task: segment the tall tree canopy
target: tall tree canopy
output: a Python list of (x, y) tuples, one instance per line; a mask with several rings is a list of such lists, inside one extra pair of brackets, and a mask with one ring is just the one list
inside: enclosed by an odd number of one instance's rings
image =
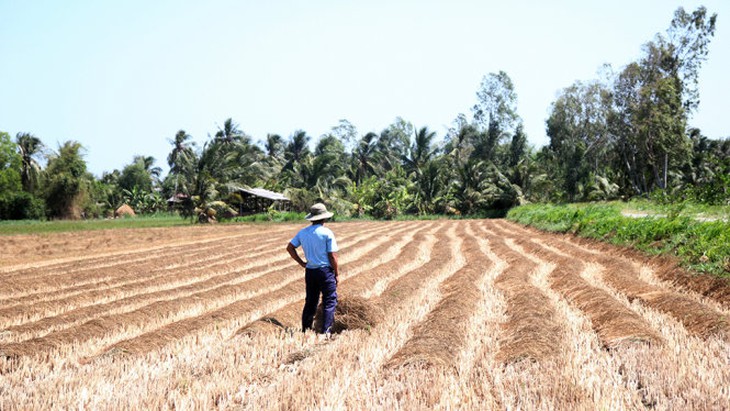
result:
[(68, 141), (59, 147), (58, 153), (50, 153), (47, 167), (45, 171), (45, 182), (44, 186), (46, 202), (52, 217), (77, 219), (81, 217), (84, 204), (87, 199), (91, 176), (87, 174), (87, 166), (83, 156), (83, 146), (77, 141)]
[(37, 159), (42, 153), (44, 146), (40, 139), (29, 133), (18, 133), (16, 137), (16, 141), (21, 159), (21, 177), (23, 188), (26, 192), (33, 193), (37, 185), (41, 167)]
[(700, 103), (697, 88), (698, 72), (707, 55), (709, 42), (715, 31), (716, 15), (708, 16), (705, 8), (701, 7), (693, 13), (687, 13), (681, 6), (675, 13), (666, 36), (658, 34), (655, 39), (644, 46), (643, 55), (638, 61), (627, 65), (617, 78), (614, 90), (615, 115), (612, 124), (612, 133), (618, 137), (617, 149), (621, 156), (625, 184), (631, 186), (635, 194), (649, 193), (656, 188), (667, 188), (670, 176), (680, 169), (689, 157), (691, 146), (686, 130), (689, 113)]
[(496, 127), (502, 132), (511, 133), (516, 125), (519, 119), (517, 112), (517, 96), (514, 90), (513, 82), (506, 72), (500, 71), (497, 73), (491, 73), (483, 77), (479, 90), (477, 92), (477, 103), (472, 109), (475, 122), (482, 128)]
[(9, 134), (5, 132), (0, 132), (0, 195), (7, 194), (19, 191), (22, 187), (20, 171), (22, 162), (21, 156), (17, 154), (15, 145), (11, 140)]

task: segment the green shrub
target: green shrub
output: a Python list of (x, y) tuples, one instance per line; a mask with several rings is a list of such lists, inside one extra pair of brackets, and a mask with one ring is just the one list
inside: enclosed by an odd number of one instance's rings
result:
[(41, 219), (45, 218), (45, 210), (46, 206), (43, 200), (23, 191), (11, 193), (0, 198), (0, 220), (18, 220)]
[(289, 212), (271, 210), (265, 213), (261, 213), (235, 218), (235, 222), (288, 222), (305, 221), (304, 218), (307, 213)]

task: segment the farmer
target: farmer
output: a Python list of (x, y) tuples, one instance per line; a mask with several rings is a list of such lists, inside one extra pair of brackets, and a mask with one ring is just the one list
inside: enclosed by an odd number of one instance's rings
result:
[[(320, 333), (329, 334), (334, 321), (335, 308), (337, 304), (338, 266), (337, 255), (338, 247), (333, 232), (328, 228), (324, 227), (324, 223), (333, 216), (321, 202), (312, 206), (309, 214), (304, 218), (313, 224), (299, 231), (287, 246), (287, 250), (291, 257), (301, 266), (305, 268), (306, 298), (302, 314), (302, 330), (312, 329), (313, 320), (318, 305), (320, 293), (322, 294), (323, 314), (323, 326)], [(301, 245), (303, 249), (306, 261), (302, 260), (296, 249)]]

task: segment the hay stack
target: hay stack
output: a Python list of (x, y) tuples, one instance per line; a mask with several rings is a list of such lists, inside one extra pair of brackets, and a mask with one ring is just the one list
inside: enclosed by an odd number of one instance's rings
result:
[(132, 217), (136, 215), (133, 209), (128, 204), (124, 204), (115, 210), (114, 214), (115, 218), (120, 217), (128, 217), (126, 216)]
[[(383, 316), (382, 310), (365, 298), (342, 296), (338, 298), (338, 303), (335, 313), (335, 319), (331, 332), (339, 333), (345, 330), (351, 330), (360, 329), (369, 330), (380, 322)], [(297, 305), (296, 309), (286, 309), (275, 314), (276, 317), (270, 316), (264, 317), (238, 330), (233, 336), (251, 336), (262, 334), (289, 333), (290, 335), (301, 330), (300, 318), (302, 305)], [(322, 326), (322, 305), (320, 304), (314, 318), (313, 328), (319, 332)]]
[[(340, 333), (345, 330), (363, 329), (368, 331), (382, 320), (384, 312), (370, 301), (364, 298), (356, 296), (342, 296), (338, 298), (338, 303), (335, 312), (334, 324), (331, 331), (334, 333)], [(316, 313), (313, 326), (315, 330), (321, 330), (322, 324), (322, 305), (320, 304)]]

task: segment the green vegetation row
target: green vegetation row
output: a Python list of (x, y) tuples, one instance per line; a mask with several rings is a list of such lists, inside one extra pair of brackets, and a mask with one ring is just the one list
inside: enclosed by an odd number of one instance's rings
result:
[(179, 215), (162, 213), (158, 214), (126, 218), (110, 219), (66, 220), (43, 221), (39, 220), (22, 220), (0, 221), (0, 235), (29, 234), (38, 234), (68, 232), (91, 230), (120, 229), (166, 227), (188, 226), (191, 224), (189, 219), (181, 219)]
[[(193, 224), (190, 219), (182, 219), (178, 213), (155, 213), (157, 214), (111, 219), (65, 220), (42, 221), (38, 220), (20, 220), (0, 221), (0, 235), (33, 234), (40, 234), (94, 230), (127, 229), (189, 226)], [(228, 219), (221, 219), (220, 224), (251, 223), (267, 223), (304, 222), (305, 213), (289, 212), (274, 212), (262, 213)]]
[(544, 230), (555, 232), (576, 234), (580, 236), (632, 247), (653, 255), (669, 253), (679, 257), (685, 266), (699, 272), (711, 273), (719, 276), (730, 277), (730, 222), (721, 220), (713, 221), (698, 221), (694, 216), (681, 214), (681, 207), (675, 207), (667, 214), (663, 216), (629, 217), (622, 214), (623, 205), (619, 203), (610, 204), (526, 205), (511, 209), (507, 216), (508, 219)]

